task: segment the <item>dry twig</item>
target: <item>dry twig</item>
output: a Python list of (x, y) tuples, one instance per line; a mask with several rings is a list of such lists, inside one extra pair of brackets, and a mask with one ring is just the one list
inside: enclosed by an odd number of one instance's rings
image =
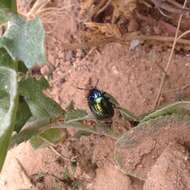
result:
[(35, 188), (36, 187), (32, 180), (31, 175), (30, 177), (25, 168), (18, 158), (16, 158), (16, 160), (18, 164), (24, 175), (28, 181), (32, 186), (31, 188)]
[(59, 7), (48, 7), (49, 3), (51, 3), (51, 0), (37, 0), (34, 4), (30, 10), (27, 14), (26, 16), (28, 19), (32, 19), (38, 16), (42, 19), (44, 23), (55, 23), (55, 17), (61, 17), (62, 15), (67, 13), (69, 9), (77, 5), (71, 4), (67, 6)]
[(53, 144), (53, 143), (46, 139), (40, 136), (39, 136), (42, 141), (43, 141), (49, 145), (48, 148), (58, 156), (62, 158), (63, 160), (70, 161), (70, 159), (69, 158), (64, 156), (56, 150), (56, 145)]
[[(174, 39), (173, 37), (164, 36), (152, 35), (149, 36), (145, 35), (141, 35), (130, 33), (132, 34), (128, 34), (125, 38), (119, 38), (109, 37), (105, 38), (105, 36), (100, 36), (95, 38), (97, 39), (91, 39), (93, 40), (86, 41), (79, 43), (71, 43), (73, 44), (68, 43), (64, 43), (62, 44), (65, 49), (69, 49), (71, 50), (83, 48), (90, 48), (95, 47), (102, 46), (109, 43), (119, 43), (123, 45), (128, 45), (131, 40), (138, 40), (143, 42), (144, 41), (150, 41), (167, 43), (171, 43), (175, 40)], [(190, 47), (190, 40), (183, 39), (179, 39), (175, 42), (178, 44), (179, 44)], [(91, 36), (93, 35), (88, 34)]]
[[(172, 47), (168, 61), (165, 69), (166, 73), (168, 73), (169, 67), (171, 64), (172, 59), (174, 51), (176, 44), (179, 39), (178, 37), (178, 33), (180, 28), (180, 26), (182, 19), (183, 15), (184, 14), (180, 15), (178, 22), (177, 28), (176, 31), (175, 36)], [(154, 108), (155, 110), (156, 108), (159, 104), (159, 102), (161, 95), (164, 83), (165, 83), (166, 75), (164, 72), (162, 79), (161, 80), (161, 81), (158, 93), (155, 101)], [(185, 0), (183, 8), (185, 8), (186, 4), (187, 4), (187, 0)]]
[(169, 13), (177, 14), (181, 14), (189, 16), (190, 13), (190, 9), (186, 8), (176, 1), (174, 0), (151, 0), (155, 5), (161, 12), (162, 13), (164, 12), (161, 10), (164, 10), (168, 12)]

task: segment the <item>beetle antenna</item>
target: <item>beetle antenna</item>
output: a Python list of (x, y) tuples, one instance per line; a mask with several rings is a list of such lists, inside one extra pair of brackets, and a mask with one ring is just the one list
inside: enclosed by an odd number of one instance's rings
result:
[[(76, 86), (72, 84), (72, 86), (80, 90), (90, 90), (90, 88), (84, 88)], [(98, 78), (94, 87), (97, 88), (98, 84), (99, 84), (99, 80)]]
[(97, 87), (99, 83), (99, 79), (98, 78), (95, 85), (95, 89)]
[(80, 90), (91, 90), (87, 88), (83, 88), (73, 85), (72, 86)]
[(82, 90), (91, 90), (87, 88), (76, 87), (77, 89)]

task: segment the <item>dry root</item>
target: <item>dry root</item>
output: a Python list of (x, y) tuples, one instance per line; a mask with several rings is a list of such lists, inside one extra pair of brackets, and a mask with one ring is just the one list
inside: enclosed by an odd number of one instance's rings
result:
[(27, 16), (28, 19), (32, 19), (38, 16), (42, 19), (44, 23), (54, 23), (56, 19), (54, 19), (63, 16), (63, 14), (67, 13), (67, 11), (75, 5), (71, 4), (67, 6), (61, 7), (55, 7), (51, 6), (51, 0), (36, 0), (34, 4), (26, 16)]

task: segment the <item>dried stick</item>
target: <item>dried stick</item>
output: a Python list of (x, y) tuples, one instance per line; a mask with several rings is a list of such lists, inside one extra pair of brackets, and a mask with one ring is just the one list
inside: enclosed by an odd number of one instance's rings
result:
[(18, 158), (16, 158), (16, 162), (17, 162), (24, 175), (29, 182), (33, 187), (32, 188), (36, 187), (34, 183), (33, 183), (31, 178), (27, 172), (25, 168)]
[(46, 6), (50, 1), (51, 0), (37, 0), (34, 4), (30, 11), (28, 12), (27, 17), (30, 18), (30, 17), (35, 15), (38, 10), (40, 10)]
[(107, 2), (103, 7), (98, 10), (95, 16), (95, 17), (105, 10), (110, 4), (112, 0), (108, 0)]
[(177, 39), (177, 41), (182, 38), (186, 35), (190, 33), (190, 30), (188, 30), (186, 31), (180, 35)]
[[(177, 41), (179, 31), (183, 15), (182, 13), (179, 18), (177, 27), (176, 31), (175, 36), (172, 47), (169, 57), (166, 67), (164, 70), (165, 70), (167, 74), (168, 72), (168, 70), (171, 63), (174, 51)], [(159, 102), (161, 95), (164, 83), (165, 83), (166, 75), (164, 72), (162, 79), (161, 80), (161, 81), (158, 93), (156, 99), (154, 106), (154, 109), (156, 109), (156, 108), (159, 104)], [(183, 7), (184, 9), (187, 3), (187, 0), (185, 0)]]
[(47, 147), (58, 156), (62, 158), (63, 160), (70, 161), (70, 159), (64, 156), (60, 153), (57, 151), (55, 147), (57, 146), (55, 145), (47, 139), (46, 139), (41, 136), (38, 137), (50, 146)]
[(70, 158), (64, 156), (55, 149), (53, 145), (52, 147), (51, 144), (48, 148), (57, 155), (57, 156), (62, 158), (63, 160), (70, 161), (72, 159), (68, 159)]
[[(119, 43), (123, 45), (128, 45), (129, 41), (133, 40), (148, 41), (155, 41), (169, 43), (174, 41), (174, 37), (163, 36), (153, 35), (149, 36), (145, 35), (138, 35), (128, 34), (124, 39), (111, 37), (102, 39), (97, 39), (90, 41), (88, 41), (80, 43), (71, 43), (73, 44), (68, 43), (64, 43), (62, 44), (65, 49), (69, 49), (72, 50), (82, 48), (89, 48), (101, 46), (109, 43), (113, 43), (114, 42)], [(185, 45), (190, 47), (190, 40), (182, 39), (180, 39), (175, 43)]]

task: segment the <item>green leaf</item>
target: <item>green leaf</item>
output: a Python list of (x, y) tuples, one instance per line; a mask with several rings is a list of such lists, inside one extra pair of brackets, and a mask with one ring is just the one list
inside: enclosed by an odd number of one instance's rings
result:
[(83, 131), (87, 132), (85, 133), (90, 133), (99, 135), (103, 135), (108, 136), (114, 139), (117, 139), (121, 136), (117, 134), (106, 124), (102, 123), (99, 122), (92, 126), (86, 125), (79, 121), (72, 121), (74, 122), (70, 122), (68, 123), (66, 122), (62, 124), (58, 124), (60, 125), (55, 128), (72, 128), (77, 129)]
[(88, 115), (86, 111), (78, 109), (74, 110), (72, 110), (65, 113), (65, 117), (64, 118), (66, 123), (68, 123), (76, 121), (82, 120), (86, 118), (87, 118)]
[(108, 98), (111, 103), (112, 103), (116, 110), (117, 109), (120, 113), (120, 114), (128, 120), (130, 121), (134, 121), (135, 122), (139, 120), (137, 116), (136, 116), (132, 113), (127, 110), (127, 109), (120, 107), (120, 105), (116, 99), (110, 94), (106, 92), (104, 92), (104, 96)]
[(116, 107), (119, 107), (119, 103), (118, 102), (115, 98), (116, 97), (114, 97), (110, 94), (106, 92), (104, 92), (104, 96), (108, 98), (111, 103)]
[(30, 109), (28, 105), (24, 99), (24, 98), (20, 96), (19, 99), (18, 107), (16, 117), (15, 131), (18, 133), (22, 128), (24, 125), (32, 115)]
[(4, 67), (0, 67), (0, 92), (1, 98), (2, 96), (5, 101), (0, 101), (0, 170), (1, 170), (5, 159), (10, 140), (12, 133), (13, 129), (14, 130), (17, 106), (17, 76), (15, 71)]
[(71, 111), (75, 109), (75, 102), (74, 104), (73, 99), (66, 108), (65, 110), (67, 111)]
[(17, 61), (18, 65), (17, 71), (19, 72), (26, 73), (28, 70), (24, 63), (25, 62), (19, 61)]
[(118, 109), (122, 116), (124, 116), (127, 120), (137, 122), (139, 121), (138, 117), (133, 114), (133, 113), (128, 111), (128, 110), (124, 108), (119, 107), (116, 109)]
[(87, 136), (92, 135), (90, 134), (92, 133), (88, 132), (82, 130), (78, 130), (73, 136), (73, 138), (79, 139), (83, 136)]
[(12, 59), (4, 48), (0, 48), (0, 66), (2, 66), (14, 69), (15, 70), (17, 70), (17, 62), (13, 60)]
[(0, 39), (0, 47), (4, 47), (12, 58), (15, 60), (20, 60), (24, 62), (28, 68), (30, 68), (35, 64), (44, 64), (45, 62), (45, 55), (44, 42), (45, 34), (43, 26), (39, 18), (36, 18), (36, 19), (32, 21), (28, 21), (24, 18), (20, 16), (14, 16), (14, 17), (8, 24), (8, 28), (5, 33)]
[(19, 86), (19, 94), (22, 96), (24, 96), (26, 101), (29, 106), (33, 116), (37, 117), (35, 118), (48, 117), (52, 117), (52, 118), (60, 115), (64, 113), (63, 109), (55, 102), (51, 99), (45, 96), (42, 91), (48, 87), (48, 85), (47, 81), (43, 78), (39, 80), (37, 80), (33, 78), (30, 77), (30, 78), (20, 81)]
[[(9, 149), (23, 142), (28, 140), (33, 139), (34, 144), (41, 144), (42, 140), (42, 139), (39, 139), (40, 135), (43, 139), (43, 136), (50, 144), (52, 142), (53, 144), (56, 140), (57, 143), (57, 140), (56, 139), (65, 137), (66, 135), (66, 134), (61, 126), (59, 129), (58, 125), (53, 124), (54, 120), (47, 118), (43, 119), (40, 119), (34, 120), (27, 122), (23, 129), (18, 134), (14, 134), (12, 137)], [(52, 137), (51, 135), (51, 131), (53, 131)], [(46, 133), (43, 135), (44, 132), (48, 132)], [(49, 131), (49, 129), (52, 129), (52, 130)], [(52, 127), (53, 126), (53, 128), (49, 128)], [(53, 129), (55, 129), (57, 130), (53, 130)], [(37, 145), (36, 146), (37, 148)]]
[(2, 66), (13, 69), (16, 71), (26, 73), (27, 69), (23, 62), (19, 61), (14, 61), (7, 52), (4, 48), (0, 48), (0, 66)]
[(17, 134), (14, 134), (11, 139), (10, 148), (14, 146), (19, 144), (28, 140), (34, 136), (39, 134), (48, 127), (51, 121), (49, 118), (44, 118), (46, 119), (37, 119), (33, 121), (27, 122), (25, 127)]
[(15, 14), (17, 10), (16, 7), (16, 0), (0, 0), (0, 24), (7, 22), (8, 20), (12, 19), (12, 18), (14, 14), (14, 12)]
[(16, 134), (12, 137), (12, 139), (10, 147), (12, 147), (15, 145), (19, 144), (32, 138), (32, 137), (40, 134), (51, 127), (58, 129), (69, 128), (73, 128), (79, 130), (84, 131), (85, 134), (89, 133), (101, 135), (105, 135), (110, 137), (114, 139), (119, 139), (117, 138), (121, 136), (119, 135), (114, 133), (111, 128), (106, 125), (100, 124), (99, 123), (94, 126), (85, 125), (78, 121), (78, 122), (65, 123), (64, 119), (56, 120), (58, 119), (42, 118), (44, 119), (40, 119), (28, 122), (27, 123), (20, 133)]
[(161, 116), (165, 116), (170, 115), (176, 113), (190, 113), (190, 101), (178, 101), (180, 102), (176, 102), (163, 107), (151, 113), (149, 113), (142, 117), (141, 121), (140, 121), (141, 123), (146, 122), (153, 119), (157, 118)]
[(49, 129), (48, 129), (40, 134), (37, 135), (32, 137), (30, 140), (30, 142), (35, 149), (41, 147), (49, 146), (49, 145), (58, 143), (59, 142), (65, 138), (66, 138), (66, 132), (61, 129), (51, 128)]
[(3, 7), (5, 7), (14, 12), (16, 12), (17, 8), (16, 7), (16, 0), (0, 0), (0, 9)]

